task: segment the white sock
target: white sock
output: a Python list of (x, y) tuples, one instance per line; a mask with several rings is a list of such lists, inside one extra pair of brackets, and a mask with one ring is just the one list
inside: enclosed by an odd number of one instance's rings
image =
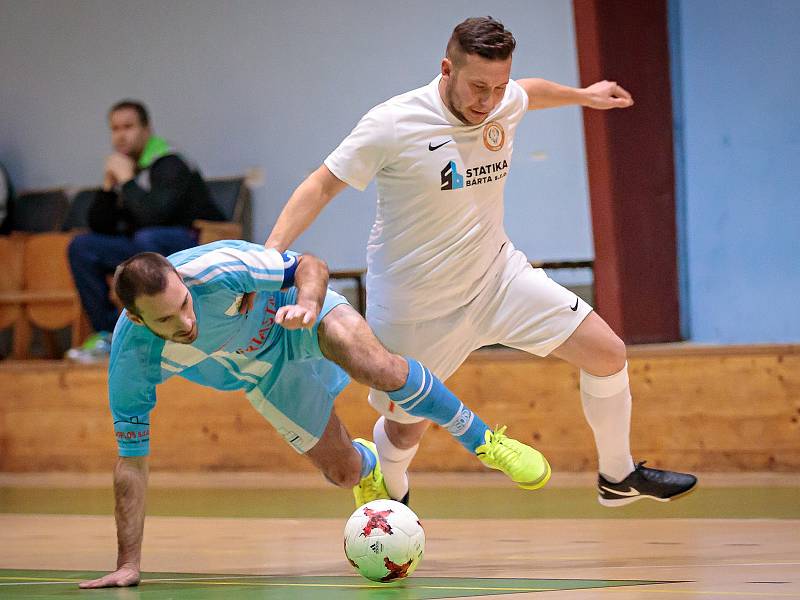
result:
[(381, 468), (387, 490), (392, 498), (399, 501), (405, 496), (409, 488), (407, 470), (419, 447), (418, 444), (408, 449), (397, 448), (388, 437), (384, 427), (385, 419), (382, 415), (376, 422), (373, 429), (373, 437), (378, 453)]
[(617, 373), (606, 377), (598, 377), (580, 370), (580, 388), (584, 414), (593, 431), (598, 454), (599, 472), (610, 481), (616, 483), (626, 478), (635, 469), (630, 449), (631, 395), (626, 363), (624, 368)]

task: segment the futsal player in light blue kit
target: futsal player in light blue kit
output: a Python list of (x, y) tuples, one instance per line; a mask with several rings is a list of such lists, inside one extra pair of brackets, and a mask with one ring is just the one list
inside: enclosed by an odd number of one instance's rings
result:
[(327, 288), (328, 272), (325, 263), (316, 257), (271, 249), (241, 241), (221, 241), (173, 254), (168, 259), (156, 253), (141, 253), (122, 263), (115, 273), (114, 290), (127, 309), (118, 320), (113, 336), (109, 370), (109, 398), (120, 455), (114, 471), (118, 544), (117, 570), (101, 578), (81, 583), (81, 587), (136, 586), (139, 578), (150, 433), (150, 413), (156, 402), (156, 386), (175, 374), (219, 390), (243, 389), (248, 399), (295, 450), (308, 456), (331, 483), (353, 489), (357, 505), (379, 498), (389, 498), (372, 441), (352, 440), (333, 410), (333, 400), (353, 376), (357, 381), (386, 393), (407, 412), (437, 422), (488, 467), (501, 470), (523, 489), (541, 488), (550, 477), (550, 467), (540, 452), (505, 435), (505, 427), (492, 431), (419, 362), (388, 352), (375, 337), (364, 319), (338, 294)]

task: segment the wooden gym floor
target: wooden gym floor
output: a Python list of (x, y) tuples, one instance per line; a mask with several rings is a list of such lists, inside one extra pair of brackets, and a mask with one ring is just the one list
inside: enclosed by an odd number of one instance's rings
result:
[(0, 598), (185, 599), (227, 598), (412, 599), (445, 598), (529, 598), (541, 592), (549, 598), (613, 598), (618, 600), (661, 598), (800, 598), (800, 477), (796, 474), (735, 474), (702, 476), (698, 491), (673, 504), (639, 503), (620, 509), (603, 509), (595, 501), (591, 474), (555, 475), (551, 486), (538, 492), (518, 491), (493, 474), (415, 474), (412, 506), (421, 517), (427, 534), (426, 557), (413, 577), (397, 585), (374, 584), (352, 574), (341, 550), (342, 527), (352, 508), (349, 495), (307, 475), (289, 479), (279, 475), (249, 474), (172, 475), (152, 474), (143, 559), (144, 581), (138, 588), (80, 591), (75, 583), (111, 568), (116, 559), (110, 475), (0, 475)]

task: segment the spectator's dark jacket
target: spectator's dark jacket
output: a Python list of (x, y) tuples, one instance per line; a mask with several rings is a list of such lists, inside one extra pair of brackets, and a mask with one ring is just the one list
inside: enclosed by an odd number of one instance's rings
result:
[(223, 220), (223, 216), (210, 197), (207, 187), (198, 169), (187, 162), (161, 138), (152, 136), (148, 141), (137, 164), (137, 173), (135, 178), (125, 183), (118, 191), (99, 191), (89, 209), (88, 221), (90, 229), (98, 233), (130, 235), (142, 227), (161, 226), (181, 226), (190, 227), (195, 219)]

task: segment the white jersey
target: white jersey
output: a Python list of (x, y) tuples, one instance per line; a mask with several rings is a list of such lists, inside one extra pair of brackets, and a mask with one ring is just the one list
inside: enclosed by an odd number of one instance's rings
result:
[(395, 97), (371, 109), (324, 162), (335, 176), (356, 189), (363, 190), (373, 177), (377, 177), (378, 209), (367, 247), (367, 270), (368, 309), (371, 315), (396, 322), (436, 318), (470, 302), (489, 280), (489, 268), (508, 239), (503, 227), (503, 189), (510, 166), (515, 129), (528, 108), (528, 95), (517, 82), (510, 80), (502, 101), (481, 125), (465, 125), (448, 110), (438, 92), (441, 75), (426, 86)]

